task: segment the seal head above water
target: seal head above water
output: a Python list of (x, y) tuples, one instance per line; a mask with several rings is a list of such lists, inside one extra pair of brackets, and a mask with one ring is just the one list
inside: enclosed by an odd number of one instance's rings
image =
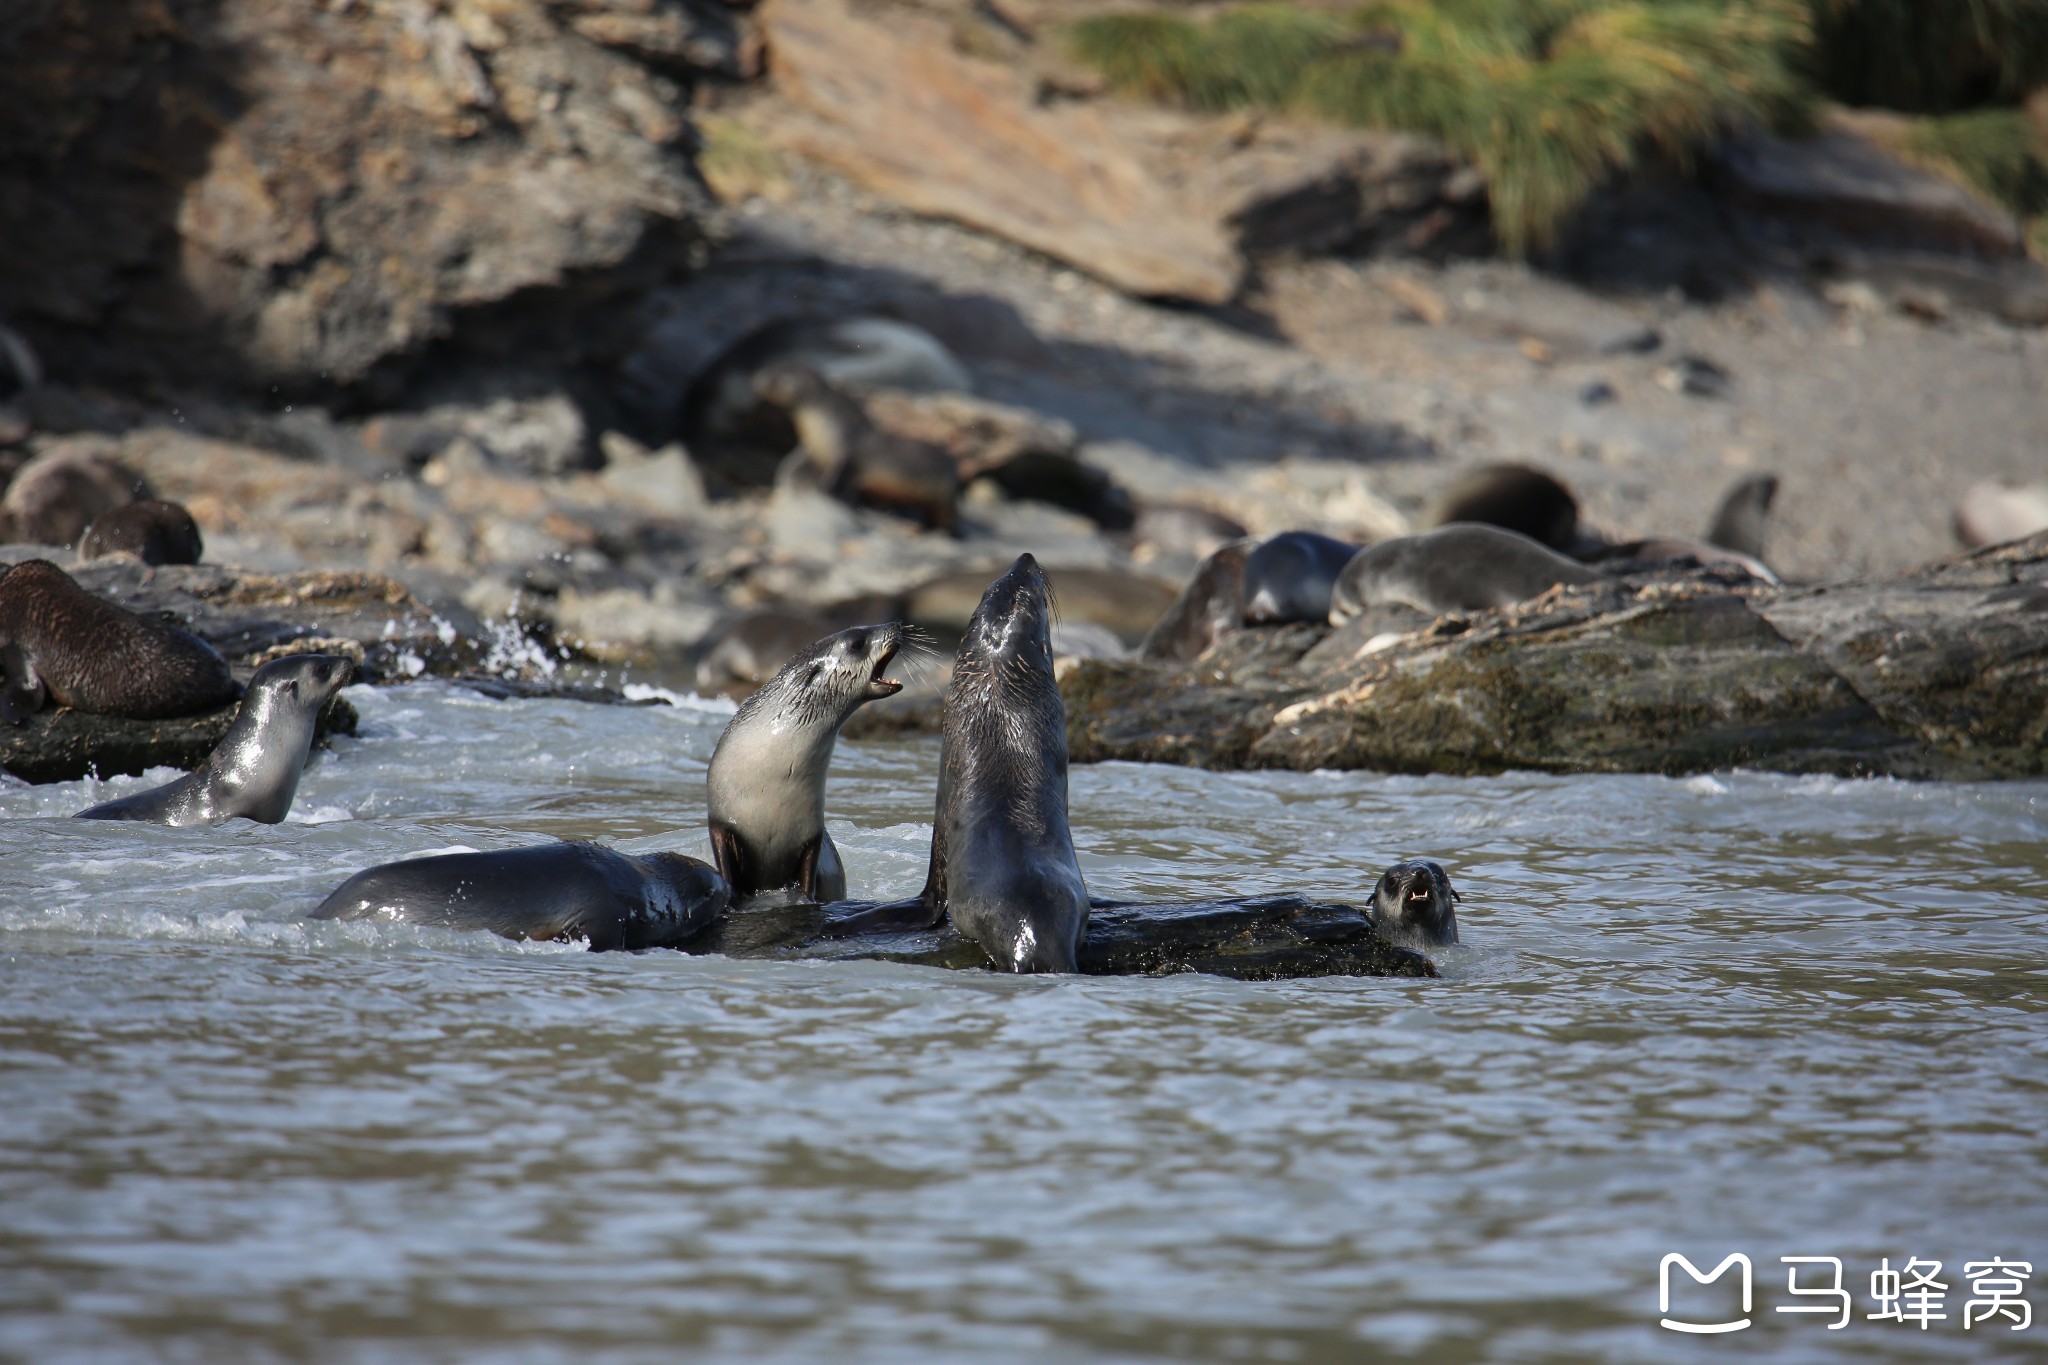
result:
[(169, 784), (97, 805), (77, 814), (82, 819), (145, 821), (174, 827), (213, 823), (239, 816), (270, 825), (283, 821), (292, 806), (322, 709), (350, 679), (354, 668), (347, 659), (332, 655), (304, 654), (271, 660), (255, 672), (227, 734), (199, 768)]
[(883, 674), (909, 636), (901, 624), (860, 626), (827, 636), (796, 655), (742, 704), (719, 739), (707, 776), (710, 839), (715, 862), (739, 902), (765, 891), (796, 885), (818, 902), (844, 899), (846, 892), (844, 868), (824, 824), (824, 781), (841, 725), (865, 702), (899, 693), (903, 684)]
[(1393, 865), (1387, 869), (1374, 890), (1372, 920), (1384, 938), (1433, 945), (1456, 944), (1459, 940), (1454, 904), (1460, 899), (1443, 868), (1432, 860), (1408, 860)]

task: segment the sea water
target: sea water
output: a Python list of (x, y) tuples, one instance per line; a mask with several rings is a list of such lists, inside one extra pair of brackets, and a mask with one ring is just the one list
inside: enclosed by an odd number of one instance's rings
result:
[[(1439, 955), (1444, 979), (1019, 978), (903, 966), (609, 954), (399, 925), (308, 923), (306, 913), (353, 871), (405, 855), (576, 838), (704, 855), (704, 770), (731, 707), (495, 700), (442, 684), (352, 690), (363, 726), (314, 760), (288, 824), (181, 830), (67, 819), (76, 809), (174, 775), (0, 788), (0, 1357), (48, 1360), (1545, 1360), (2018, 1358), (2048, 1346), (2048, 1325), (1982, 1307), (1987, 1261), (2038, 1266), (2022, 1297), (2048, 1310), (2048, 784), (1941, 785), (1766, 775), (1422, 778), (1355, 773), (1215, 773), (1125, 763), (1075, 768), (1070, 797), (1080, 864), (1097, 894), (1165, 899), (1288, 890), (1361, 900), (1389, 861), (1435, 857), (1461, 889), (1462, 946)], [(827, 804), (855, 895), (910, 895), (924, 879), (938, 747), (929, 740), (840, 745)], [(1702, 1275), (1737, 1252), (1749, 1261), (1702, 1287), (1664, 1258), (1682, 1254)], [(1746, 1322), (1719, 1337), (1660, 1326)]]

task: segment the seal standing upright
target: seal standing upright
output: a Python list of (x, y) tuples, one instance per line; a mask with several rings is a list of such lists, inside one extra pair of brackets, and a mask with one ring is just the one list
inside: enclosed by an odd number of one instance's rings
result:
[(354, 875), (312, 911), (312, 919), (401, 922), (454, 929), (487, 930), (515, 940), (585, 940), (592, 951), (680, 946), (708, 926), (728, 906), (731, 892), (718, 872), (697, 858), (662, 852), (633, 856), (590, 843), (566, 842), (535, 847), (433, 856), (378, 865)]
[(317, 718), (329, 700), (349, 681), (353, 670), (349, 660), (334, 655), (304, 654), (272, 660), (255, 671), (227, 734), (199, 768), (167, 785), (106, 802), (79, 812), (77, 818), (145, 821), (174, 826), (212, 823), (239, 816), (270, 825), (283, 821), (291, 808), (314, 736)]
[(711, 761), (707, 779), (710, 836), (714, 860), (738, 900), (794, 884), (821, 903), (846, 897), (844, 867), (823, 822), (825, 777), (840, 727), (864, 702), (896, 694), (903, 684), (882, 675), (907, 637), (901, 624), (855, 627), (824, 638), (797, 655), (742, 704), (722, 734)]
[(941, 911), (1003, 967), (1016, 972), (1074, 972), (1091, 905), (1068, 825), (1066, 715), (1052, 669), (1047, 579), (1034, 558), (1027, 553), (988, 588), (970, 622), (956, 659), (944, 720), (931, 859), (922, 899), (933, 922)]
[(185, 630), (127, 610), (85, 591), (61, 567), (44, 560), (27, 560), (0, 576), (0, 719), (19, 724), (49, 699), (82, 711), (149, 719), (187, 715), (233, 701), (238, 690), (223, 659), (209, 644)]

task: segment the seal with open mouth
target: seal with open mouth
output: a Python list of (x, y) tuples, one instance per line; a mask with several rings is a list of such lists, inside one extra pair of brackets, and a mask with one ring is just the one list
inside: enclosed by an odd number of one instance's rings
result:
[(827, 636), (795, 656), (740, 706), (719, 740), (707, 773), (709, 828), (714, 859), (739, 904), (758, 893), (794, 885), (820, 903), (846, 898), (843, 862), (824, 826), (824, 789), (827, 770), (840, 728), (863, 703), (898, 693), (904, 684), (885, 676), (885, 669), (911, 637), (900, 623), (857, 627)]
[(1460, 899), (1443, 868), (1434, 861), (1417, 859), (1396, 863), (1387, 869), (1375, 888), (1372, 909), (1374, 923), (1381, 936), (1395, 943), (1405, 940), (1431, 945), (1447, 945), (1459, 942), (1454, 905)]

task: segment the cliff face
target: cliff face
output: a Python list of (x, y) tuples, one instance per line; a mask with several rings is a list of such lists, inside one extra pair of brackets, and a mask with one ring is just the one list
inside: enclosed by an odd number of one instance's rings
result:
[(448, 330), (453, 311), (608, 272), (690, 236), (709, 206), (687, 156), (689, 82), (703, 72), (748, 73), (759, 60), (736, 15), (668, 0), (354, 0), (285, 4), (261, 0), (26, 0), (0, 17), (0, 307), (32, 330), (61, 368), (78, 374), (273, 383), (348, 381)]

